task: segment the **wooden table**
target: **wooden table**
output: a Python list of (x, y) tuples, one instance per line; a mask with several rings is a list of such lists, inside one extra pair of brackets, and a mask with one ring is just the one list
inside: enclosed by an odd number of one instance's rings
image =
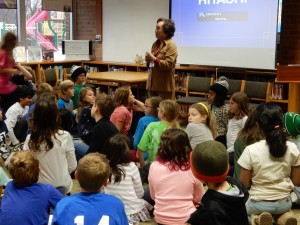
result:
[(148, 73), (144, 72), (124, 71), (105, 71), (107, 72), (103, 72), (89, 73), (87, 75), (87, 83), (104, 85), (115, 84), (114, 86), (120, 86), (125, 83), (129, 86), (133, 85), (134, 84), (144, 83), (147, 81), (148, 77)]

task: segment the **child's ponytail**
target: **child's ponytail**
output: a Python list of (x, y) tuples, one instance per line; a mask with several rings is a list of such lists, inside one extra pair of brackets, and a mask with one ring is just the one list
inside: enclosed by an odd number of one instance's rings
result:
[(272, 103), (263, 103), (258, 106), (256, 110), (258, 111), (257, 118), (258, 123), (264, 134), (265, 135), (267, 144), (268, 144), (270, 153), (273, 157), (278, 158), (282, 157), (285, 154), (287, 147), (286, 143), (287, 139), (286, 135), (283, 130), (283, 116), (281, 108), (277, 105)]

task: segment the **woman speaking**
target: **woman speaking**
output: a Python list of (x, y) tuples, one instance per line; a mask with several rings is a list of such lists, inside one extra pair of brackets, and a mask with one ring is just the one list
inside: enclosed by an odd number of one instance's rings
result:
[(151, 52), (146, 52), (145, 59), (150, 69), (149, 75), (147, 83), (147, 88), (149, 97), (154, 96), (159, 96), (163, 99), (172, 99), (173, 97), (175, 86), (175, 77), (174, 79), (176, 61), (177, 57), (177, 47), (175, 43), (171, 38), (174, 36), (175, 30), (175, 25), (173, 20), (164, 18), (159, 18), (157, 21), (155, 33), (157, 39), (152, 46)]

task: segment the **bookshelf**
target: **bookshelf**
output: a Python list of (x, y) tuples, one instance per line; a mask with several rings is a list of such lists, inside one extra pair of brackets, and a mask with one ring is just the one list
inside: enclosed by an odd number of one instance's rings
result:
[[(210, 66), (186, 65), (177, 65), (175, 72), (175, 88), (176, 86), (175, 95), (177, 97), (185, 96), (186, 91), (185, 89), (186, 75), (196, 76), (211, 77), (215, 79), (221, 76), (225, 76), (230, 79), (245, 80), (267, 82), (272, 82), (270, 93), (272, 93), (266, 99), (267, 102), (274, 102), (280, 105), (284, 111), (300, 112), (300, 77), (299, 66), (288, 67), (286, 66), (278, 66), (276, 70), (263, 70), (245, 69), (225, 68), (221, 68)], [(66, 60), (67, 61), (43, 62), (30, 62), (20, 63), (23, 65), (30, 66), (36, 73), (36, 84), (40, 84), (40, 79), (41, 69), (57, 66), (60, 66), (64, 68), (68, 68), (74, 65), (84, 66), (88, 72), (96, 72), (120, 70), (142, 72), (147, 72), (148, 68), (145, 64), (125, 63), (116, 62), (98, 61)], [(131, 87), (135, 95), (143, 96), (139, 99), (143, 100), (147, 94), (145, 87), (145, 84), (134, 86)], [(109, 82), (104, 82), (98, 85), (107, 93), (109, 94), (117, 88), (118, 84)], [(274, 98), (275, 93), (276, 93), (276, 97)]]

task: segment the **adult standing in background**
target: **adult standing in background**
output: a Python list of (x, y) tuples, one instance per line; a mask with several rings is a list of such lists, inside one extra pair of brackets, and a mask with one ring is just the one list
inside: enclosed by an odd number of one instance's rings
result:
[(155, 33), (157, 40), (153, 44), (150, 52), (146, 52), (145, 59), (150, 69), (147, 83), (147, 87), (149, 97), (155, 96), (159, 96), (163, 99), (171, 99), (175, 90), (175, 77), (174, 79), (176, 61), (177, 57), (177, 47), (175, 43), (171, 38), (174, 36), (175, 30), (175, 24), (173, 20), (165, 18), (159, 18), (157, 21)]

